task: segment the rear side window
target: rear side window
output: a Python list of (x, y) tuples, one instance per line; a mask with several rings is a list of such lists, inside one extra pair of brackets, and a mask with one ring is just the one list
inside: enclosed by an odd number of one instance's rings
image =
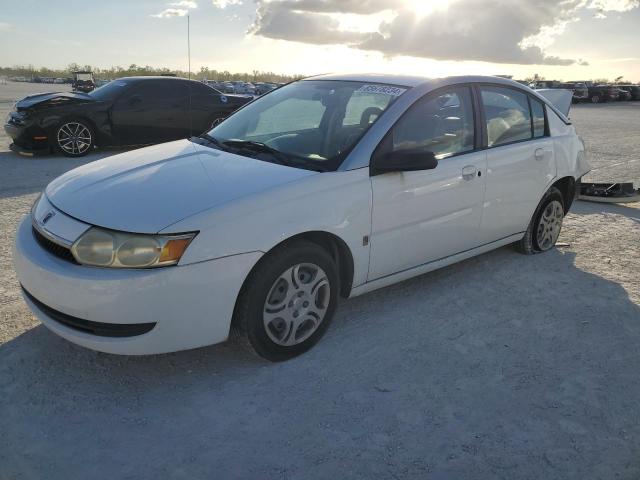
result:
[(530, 97), (532, 117), (533, 131), (533, 138), (539, 138), (545, 136), (545, 124), (544, 105), (540, 102)]
[(393, 128), (392, 135), (393, 150), (422, 150), (432, 152), (440, 158), (474, 150), (474, 117), (470, 89), (465, 87), (441, 91), (433, 95), (429, 95), (412, 106)]
[(531, 118), (528, 99), (528, 95), (513, 89), (494, 87), (481, 87), (481, 95), (486, 121), (488, 146), (492, 147), (532, 138)]

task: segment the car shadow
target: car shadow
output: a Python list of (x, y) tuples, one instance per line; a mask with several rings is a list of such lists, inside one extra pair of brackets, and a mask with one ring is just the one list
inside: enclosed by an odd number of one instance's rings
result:
[(603, 203), (584, 201), (577, 201), (572, 205), (571, 212), (580, 215), (605, 214), (615, 214), (622, 215), (632, 220), (637, 223), (640, 223), (640, 202), (635, 202), (627, 204), (621, 203)]
[(509, 478), (584, 478), (611, 478), (620, 471), (626, 479), (640, 475), (637, 453), (640, 449), (640, 352), (640, 310), (621, 285), (576, 267), (574, 253), (555, 249), (543, 255), (523, 256), (504, 248), (369, 294), (342, 302), (334, 322), (324, 339), (311, 352), (285, 363), (269, 363), (247, 354), (234, 342), (190, 351), (144, 357), (125, 357), (96, 353), (71, 344), (38, 326), (0, 346), (0, 464), (9, 478), (198, 478), (214, 475), (218, 478), (343, 478), (347, 468), (350, 478), (424, 477), (435, 478), (494, 478), (508, 472)]

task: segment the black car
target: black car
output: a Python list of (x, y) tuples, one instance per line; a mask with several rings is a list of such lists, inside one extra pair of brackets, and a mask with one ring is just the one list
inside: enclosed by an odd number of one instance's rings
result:
[(589, 85), (588, 88), (589, 100), (593, 103), (597, 103), (609, 101), (617, 101), (619, 98), (619, 94), (616, 88), (610, 85)]
[(573, 91), (573, 97), (572, 99), (573, 103), (577, 103), (581, 101), (585, 101), (589, 99), (589, 94), (587, 85), (585, 83), (577, 82), (568, 82), (564, 83), (560, 83), (557, 88), (566, 89)]
[(618, 95), (618, 100), (621, 101), (627, 101), (632, 100), (632, 96), (631, 92), (628, 91), (617, 86), (616, 85), (616, 90), (619, 96)]
[(631, 96), (630, 100), (640, 100), (640, 86), (636, 85), (618, 85), (618, 88), (627, 91)]
[(246, 97), (223, 94), (199, 82), (180, 78), (164, 77), (129, 77), (115, 80), (89, 93), (46, 93), (29, 96), (17, 102), (15, 111), (11, 111), (4, 129), (14, 142), (11, 148), (22, 153), (55, 149), (68, 156), (77, 157), (89, 153), (94, 146), (116, 146), (152, 144), (184, 138), (201, 133), (208, 129), (214, 121), (225, 117), (250, 100)]

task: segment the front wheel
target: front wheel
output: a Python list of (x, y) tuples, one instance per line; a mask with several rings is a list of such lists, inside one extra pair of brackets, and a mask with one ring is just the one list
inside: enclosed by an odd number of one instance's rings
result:
[(519, 252), (526, 254), (532, 254), (546, 252), (555, 246), (560, 234), (565, 213), (563, 196), (557, 188), (551, 187), (546, 193), (535, 212), (526, 232), (523, 238), (514, 245)]
[(64, 155), (70, 157), (81, 157), (89, 153), (93, 148), (95, 144), (95, 136), (91, 127), (85, 121), (79, 120), (67, 120), (59, 125), (55, 133), (55, 147)]
[(591, 102), (595, 104), (599, 103), (600, 101), (600, 96), (596, 95), (595, 95), (591, 97)]
[(316, 244), (304, 241), (287, 245), (267, 255), (252, 272), (245, 283), (238, 299), (234, 315), (233, 326), (234, 334), (266, 360), (279, 361), (290, 359), (307, 351), (320, 340), (331, 322), (335, 311), (339, 289), (339, 281), (335, 262), (327, 252)]

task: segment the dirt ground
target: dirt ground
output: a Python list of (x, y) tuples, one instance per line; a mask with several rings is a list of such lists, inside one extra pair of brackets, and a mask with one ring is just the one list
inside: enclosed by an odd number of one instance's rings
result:
[[(384, 478), (471, 479), (639, 479), (640, 467), (640, 205), (615, 206), (578, 202), (566, 219), (560, 241), (567, 244), (543, 255), (525, 257), (505, 248), (340, 304), (333, 326), (319, 345), (306, 355), (282, 364), (268, 364), (245, 354), (232, 343), (185, 352), (147, 357), (120, 357), (88, 351), (55, 336), (33, 318), (21, 298), (11, 264), (11, 244), (19, 218), (28, 211), (38, 192), (54, 177), (75, 166), (115, 152), (103, 152), (78, 161), (60, 157), (22, 158), (6, 151), (9, 142), (0, 135), (0, 414), (0, 479), (153, 479), (158, 478), (361, 479)], [(640, 180), (640, 103), (574, 106), (572, 117), (591, 154), (593, 179)], [(0, 84), (0, 114), (3, 119), (10, 108), (11, 92)]]

